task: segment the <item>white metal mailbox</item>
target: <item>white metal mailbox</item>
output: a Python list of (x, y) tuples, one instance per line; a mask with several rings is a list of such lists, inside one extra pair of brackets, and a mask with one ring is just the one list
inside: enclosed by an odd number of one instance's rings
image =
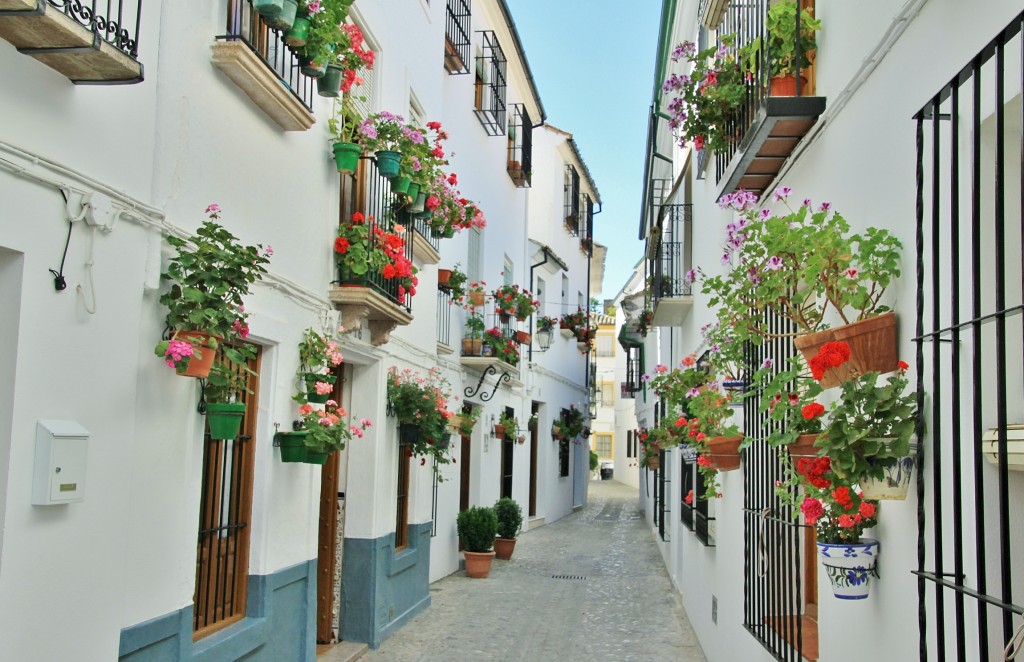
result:
[(75, 421), (59, 420), (39, 420), (37, 426), (32, 505), (55, 505), (83, 501), (85, 496), (88, 440), (91, 433)]

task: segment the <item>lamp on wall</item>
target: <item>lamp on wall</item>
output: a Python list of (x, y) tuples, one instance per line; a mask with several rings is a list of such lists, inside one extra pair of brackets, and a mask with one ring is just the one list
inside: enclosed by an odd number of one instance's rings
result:
[(549, 329), (547, 330), (540, 330), (535, 333), (534, 338), (537, 340), (539, 351), (544, 352), (550, 348), (553, 336), (553, 331)]

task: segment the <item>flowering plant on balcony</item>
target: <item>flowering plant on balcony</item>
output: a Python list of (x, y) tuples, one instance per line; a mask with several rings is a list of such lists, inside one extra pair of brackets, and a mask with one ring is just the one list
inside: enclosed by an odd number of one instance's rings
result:
[(344, 449), (347, 441), (355, 437), (362, 438), (364, 430), (372, 426), (372, 422), (368, 419), (361, 419), (358, 425), (348, 425), (344, 419), (349, 413), (332, 400), (327, 400), (324, 409), (319, 409), (308, 403), (300, 406), (301, 429), (308, 433), (304, 438), (304, 442), (307, 448), (317, 452), (328, 453)]
[(467, 274), (459, 269), (461, 263), (456, 263), (451, 269), (451, 274), (447, 283), (452, 298), (450, 303), (454, 303), (462, 300), (466, 295), (466, 285), (468, 278)]
[[(381, 111), (365, 117), (358, 129), (358, 142), (368, 151), (393, 151), (400, 152), (406, 143), (415, 143), (410, 132), (416, 130), (407, 125), (403, 116), (394, 114), (387, 111)], [(426, 141), (422, 133), (418, 133), (420, 142)]]
[(696, 45), (688, 41), (676, 46), (671, 56), (674, 63), (683, 60), (688, 64), (689, 73), (672, 73), (662, 86), (664, 92), (673, 94), (667, 108), (670, 116), (669, 127), (676, 132), (680, 148), (692, 144), (697, 151), (707, 149), (714, 153), (725, 152), (739, 138), (728, 129), (729, 121), (746, 97), (746, 76), (742, 69), (734, 47), (735, 35), (723, 35), (719, 38), (720, 44), (697, 52)]
[(403, 299), (406, 293), (415, 295), (418, 281), (416, 268), (406, 255), (404, 238), (400, 235), (405, 229), (396, 225), (395, 232), (386, 232), (375, 223), (373, 217), (366, 218), (361, 212), (355, 212), (351, 219), (340, 226), (338, 236), (334, 242), (334, 249), (343, 281), (348, 280), (361, 281), (370, 273), (377, 273), (385, 280), (398, 280), (398, 297)]
[[(773, 4), (767, 12), (765, 26), (767, 33), (767, 53), (769, 72), (771, 77), (796, 76), (798, 68), (803, 73), (811, 66), (810, 54), (816, 50), (816, 31), (821, 30), (821, 21), (813, 18), (807, 9), (800, 9), (800, 51), (799, 66), (797, 60), (797, 46), (796, 23), (797, 3), (793, 0), (786, 0)], [(744, 48), (744, 58), (747, 62), (747, 69), (756, 72), (757, 65), (762, 59), (762, 41), (759, 36)]]
[(364, 39), (361, 29), (356, 25), (349, 23), (345, 23), (340, 27), (343, 37), (337, 45), (329, 63), (340, 67), (343, 71), (340, 92), (349, 92), (354, 85), (361, 85), (364, 81), (356, 74), (360, 69), (372, 70), (375, 59), (375, 52), (364, 47)]
[(332, 117), (328, 119), (328, 128), (332, 142), (355, 143), (360, 143), (359, 130), (364, 118), (359, 112), (355, 104), (355, 98), (352, 92), (349, 92), (335, 99)]
[(807, 434), (819, 435), (822, 431), (825, 408), (817, 399), (823, 389), (811, 376), (802, 355), (798, 354), (788, 359), (789, 367), (785, 369), (775, 366), (772, 359), (767, 359), (751, 377), (752, 391), (759, 394), (759, 412), (769, 414), (765, 423), (768, 433), (765, 441), (772, 447), (784, 446), (794, 443), (799, 436)]
[[(353, 41), (351, 35), (345, 28), (345, 23), (352, 0), (305, 0), (301, 3), (308, 15), (310, 26), (303, 46), (298, 49), (301, 56), (310, 61), (317, 68), (321, 68), (336, 60), (338, 54), (353, 48)], [(373, 54), (370, 50), (368, 58), (371, 67), (373, 62)], [(362, 52), (362, 36), (360, 31), (358, 46)]]
[(431, 213), (426, 222), (438, 235), (447, 238), (464, 229), (474, 228), (483, 229), (486, 225), (486, 220), (482, 212), (476, 204), (462, 196), (456, 188), (459, 179), (454, 172), (446, 176), (442, 173), (434, 179), (432, 185), (427, 186), (425, 205), (425, 209)]
[(640, 334), (645, 338), (653, 324), (654, 312), (649, 309), (644, 309), (637, 319), (637, 330)]
[[(900, 360), (898, 370), (889, 378), (882, 378), (878, 372), (855, 373), (854, 378), (842, 383), (840, 397), (829, 406), (827, 423), (817, 444), (831, 459), (833, 473), (846, 480), (855, 481), (865, 477), (880, 479), (884, 477), (884, 467), (910, 454), (910, 442), (917, 425), (917, 393), (910, 388), (906, 374), (907, 364)], [(831, 342), (825, 344), (810, 363), (815, 378), (819, 380), (826, 366), (841, 365), (849, 359), (849, 349), (844, 342)]]
[[(719, 205), (741, 212), (739, 220), (726, 226), (727, 238), (721, 262), (734, 267), (723, 274), (703, 279), (702, 292), (710, 297), (709, 305), (718, 307), (718, 323), (729, 331), (737, 342), (808, 333), (828, 327), (827, 315), (835, 314), (844, 325), (888, 311), (880, 301), (891, 282), (900, 276), (899, 252), (903, 244), (885, 229), (869, 228), (863, 233), (851, 234), (849, 223), (826, 202), (814, 208), (808, 198), (794, 211), (787, 203), (792, 191), (785, 186), (774, 193), (774, 200), (785, 205), (787, 212), (775, 216), (769, 209), (756, 210), (757, 196), (743, 190), (724, 196)], [(795, 333), (773, 333), (764, 326), (765, 312), (777, 313), (792, 322), (796, 329)], [(701, 277), (697, 269), (692, 277)]]
[(511, 339), (504, 336), (501, 330), (496, 327), (486, 330), (484, 337), (485, 342), (489, 344), (492, 351), (492, 355), (502, 361), (511, 365), (517, 365), (519, 360), (519, 352), (517, 344)]
[(574, 329), (573, 333), (578, 345), (583, 345), (580, 349), (581, 353), (586, 354), (593, 350), (594, 344), (596, 337), (596, 328), (592, 327), (588, 324)]
[(696, 367), (696, 360), (692, 354), (683, 358), (680, 362), (680, 368), (670, 370), (667, 366), (660, 364), (655, 367), (654, 376), (649, 378), (651, 386), (656, 394), (665, 402), (669, 412), (689, 414), (689, 399), (696, 395), (698, 389), (707, 385), (712, 379), (706, 370)]
[(444, 178), (448, 176), (441, 169), (448, 164), (444, 147), (444, 141), (448, 139), (448, 134), (442, 127), (441, 122), (431, 121), (421, 131), (424, 140), (420, 142), (409, 141), (402, 149), (403, 155), (401, 166), (402, 174), (409, 177), (412, 182), (420, 185), (424, 194), (432, 186), (439, 177)]
[(739, 437), (743, 436), (738, 427), (729, 421), (733, 415), (732, 398), (729, 394), (720, 392), (716, 383), (712, 382), (703, 388), (693, 389), (686, 394), (689, 417), (683, 416), (676, 420), (675, 425), (685, 429), (685, 441), (693, 446), (698, 452), (697, 464), (705, 479), (707, 499), (717, 495), (716, 472), (709, 455), (712, 451), (710, 444), (713, 440)]
[(540, 309), (540, 304), (529, 291), (515, 284), (501, 286), (492, 292), (496, 313), (517, 317), (518, 321), (523, 321)]
[[(244, 340), (249, 331), (242, 299), (249, 294), (251, 286), (266, 274), (265, 266), (273, 252), (271, 247), (241, 245), (234, 235), (217, 223), (221, 210), (217, 204), (210, 204), (206, 210), (208, 217), (196, 231), (195, 236), (187, 240), (169, 234), (165, 239), (176, 251), (160, 279), (172, 282), (171, 288), (160, 297), (160, 303), (167, 307), (166, 325), (173, 330), (171, 337), (158, 343), (153, 351), (168, 365), (182, 373), (193, 360), (208, 352), (211, 358), (220, 341)], [(191, 331), (208, 335), (198, 336), (185, 333)]]
[(448, 456), (449, 440), (448, 422), (455, 414), (447, 408), (452, 389), (437, 367), (431, 368), (425, 376), (409, 369), (399, 371), (395, 365), (389, 369), (387, 383), (387, 395), (389, 403), (400, 423), (419, 427), (419, 435), (408, 447), (409, 454), (421, 457), (421, 465), (425, 465), (428, 458), (436, 459), (435, 473), (439, 465), (448, 464), (451, 460)]
[(536, 323), (537, 331), (552, 331), (556, 322), (554, 318), (547, 316), (542, 316), (537, 318)]
[(315, 402), (323, 402), (323, 398), (333, 392), (336, 379), (331, 371), (343, 362), (339, 343), (318, 332), (311, 328), (307, 328), (299, 345), (299, 366), (297, 370), (297, 378), (301, 385), (292, 399), (304, 405), (311, 396)]
[(574, 313), (567, 313), (560, 318), (559, 325), (561, 329), (566, 329), (572, 331), (575, 337), (577, 330), (585, 325), (587, 317), (582, 308), (580, 308)]
[[(795, 497), (799, 502), (799, 510), (807, 524), (816, 528), (818, 543), (840, 544), (858, 542), (865, 531), (878, 525), (878, 503), (864, 498), (863, 493), (857, 490), (851, 482), (843, 480), (834, 473), (828, 457), (814, 458), (800, 458), (796, 464), (796, 472), (803, 489), (803, 498)], [(791, 485), (781, 485), (777, 490), (785, 501), (793, 501), (795, 492)]]

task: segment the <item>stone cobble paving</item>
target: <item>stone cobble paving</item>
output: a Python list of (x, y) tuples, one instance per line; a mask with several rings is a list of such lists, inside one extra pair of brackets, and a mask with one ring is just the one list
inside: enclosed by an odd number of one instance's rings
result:
[(591, 481), (589, 505), (580, 512), (521, 535), (511, 561), (495, 561), (489, 579), (469, 579), (460, 571), (431, 585), (432, 605), (380, 646), (360, 659), (394, 662), (524, 661), (611, 661), (705, 662), (694, 633), (678, 602), (656, 546), (638, 509), (635, 490), (615, 481)]

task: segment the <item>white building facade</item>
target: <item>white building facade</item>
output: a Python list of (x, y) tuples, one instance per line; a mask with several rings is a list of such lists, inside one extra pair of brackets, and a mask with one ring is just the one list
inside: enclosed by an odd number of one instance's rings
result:
[[(6, 202), (0, 232), (0, 636), (10, 659), (313, 660), (317, 641), (344, 639), (376, 645), (430, 603), (429, 583), (459, 570), (455, 517), (461, 509), (511, 495), (529, 511), (531, 527), (556, 520), (586, 503), (586, 449), (577, 444), (562, 454), (547, 430), (561, 408), (587, 406), (587, 358), (563, 341), (542, 354), (524, 344), (518, 367), (459, 354), (465, 314), (437, 288), (437, 268), (460, 264), (473, 280), (546, 288), (543, 306), (560, 311), (589, 295), (589, 249), (597, 191), (574, 144), (543, 126), (545, 115), (507, 5), (503, 0), (356, 2), (350, 15), (377, 56), (363, 89), (368, 108), (444, 123), (460, 190), (480, 204), (489, 225), (444, 240), (410, 227), (419, 281), (417, 296), (366, 312), (338, 291), (332, 244), (342, 219), (389, 204), (389, 193), (369, 156), (356, 176), (339, 176), (331, 160), (326, 124), (332, 107), (298, 71), (293, 54), (256, 20), (249, 0), (222, 0), (187, 9), (168, 2), (141, 3), (123, 0), (120, 35), (88, 51), (17, 51), (94, 40), (72, 9), (13, 0), (0, 3), (0, 79), (8, 93), (0, 98), (0, 193)], [(205, 439), (196, 380), (175, 376), (151, 350), (164, 332), (161, 273), (171, 252), (163, 235), (190, 236), (210, 203), (220, 205), (223, 225), (245, 243), (273, 246), (269, 274), (246, 301), (259, 376), (240, 438), (217, 444)], [(292, 429), (298, 342), (307, 327), (334, 334), (340, 320), (346, 327), (337, 395), (353, 417), (372, 419), (373, 427), (321, 466), (282, 463), (274, 433)], [(482, 411), (472, 436), (451, 441), (453, 462), (439, 470), (404, 454), (385, 394), (389, 369), (427, 371), (436, 367), (452, 385), (451, 407), (474, 406)], [(47, 420), (74, 422), (88, 433), (80, 503), (32, 505), (36, 439)], [(492, 438), (491, 423), (506, 410), (525, 425), (533, 411), (540, 421), (522, 442)], [(575, 232), (565, 231), (568, 166), (578, 172)], [(535, 139), (528, 167), (523, 139), (532, 127)], [(120, 83), (124, 85), (75, 85), (69, 81)], [(547, 250), (560, 256), (541, 267)], [(67, 289), (54, 289), (58, 273)]]

